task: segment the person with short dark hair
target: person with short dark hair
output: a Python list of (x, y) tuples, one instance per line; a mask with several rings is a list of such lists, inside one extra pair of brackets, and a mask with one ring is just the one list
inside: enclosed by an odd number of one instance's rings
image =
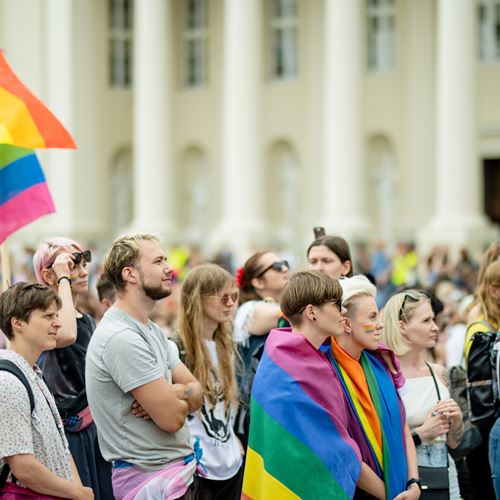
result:
[(309, 268), (322, 271), (326, 273), (334, 279), (339, 279), (342, 277), (351, 277), (353, 273), (352, 259), (349, 245), (345, 239), (339, 236), (325, 235), (313, 241), (308, 248), (306, 253), (309, 265)]
[[(0, 350), (0, 359), (4, 364), (7, 360), (16, 371), (25, 377), (26, 386), (20, 377), (4, 368), (0, 372), (0, 428), (5, 429), (0, 435), (0, 466), (11, 468), (2, 492), (2, 497), (9, 500), (38, 493), (37, 498), (44, 499), (65, 498), (83, 500), (94, 498), (91, 488), (83, 486), (71, 455), (54, 399), (42, 378), (42, 374), (36, 363), (42, 352), (55, 348), (61, 323), (58, 317), (62, 302), (56, 292), (42, 285), (21, 282), (12, 286), (0, 296), (0, 327), (10, 342), (10, 349)], [(33, 410), (31, 405), (30, 393), (33, 397)]]
[(108, 279), (103, 272), (98, 280), (96, 287), (99, 301), (102, 307), (102, 313), (106, 312), (114, 303), (116, 299), (116, 288), (114, 284)]

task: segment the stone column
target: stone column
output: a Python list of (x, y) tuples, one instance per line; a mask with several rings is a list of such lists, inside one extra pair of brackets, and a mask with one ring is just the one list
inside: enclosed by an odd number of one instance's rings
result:
[(367, 225), (364, 204), (365, 200), (364, 187), (367, 182), (363, 177), (364, 163), (363, 120), (362, 122), (363, 96), (362, 92), (364, 59), (362, 25), (363, 7), (364, 3), (359, 0), (324, 0), (324, 79), (323, 86), (324, 100), (323, 131), (323, 177), (322, 181), (323, 197), (322, 222), (328, 233), (336, 233), (348, 238), (357, 236), (366, 237)]
[[(74, 66), (73, 33), (72, 28), (74, 24), (73, 14), (74, 4), (65, 0), (47, 0), (46, 5), (45, 19), (46, 29), (46, 103), (48, 107), (61, 122), (73, 137), (78, 147), (78, 139), (75, 128), (74, 107)], [(79, 231), (76, 225), (75, 211), (76, 207), (74, 192), (77, 188), (75, 171), (77, 150), (38, 150), (37, 153), (45, 169), (56, 208), (56, 214), (46, 219), (48, 224), (45, 228), (50, 235), (55, 234), (73, 236)]]
[(262, 214), (262, 160), (261, 155), (262, 145), (259, 139), (259, 126), (261, 99), (260, 90), (262, 76), (260, 42), (260, 1), (224, 0), (224, 35), (222, 115), (222, 166), (221, 170), (222, 194), (222, 209), (221, 220), (212, 237), (211, 246), (215, 247), (225, 243), (232, 247), (239, 255), (246, 253), (252, 244), (259, 240), (263, 229)]
[(157, 233), (166, 238), (172, 235), (174, 229), (173, 225), (172, 200), (175, 187), (172, 178), (172, 165), (173, 157), (171, 133), (172, 112), (171, 93), (171, 43), (170, 18), (171, 2), (163, 0), (134, 1), (134, 61), (133, 84), (134, 94), (133, 149), (134, 183), (134, 215), (131, 229), (135, 231), (149, 231)]
[(480, 246), (480, 240), (487, 238), (488, 227), (480, 208), (481, 169), (479, 162), (477, 146), (476, 85), (476, 63), (477, 55), (475, 30), (476, 18), (475, 3), (468, 0), (439, 0), (437, 16), (436, 120), (436, 186), (434, 214), (431, 219), (430, 227), (422, 232), (423, 243), (447, 243), (453, 247), (468, 245)]

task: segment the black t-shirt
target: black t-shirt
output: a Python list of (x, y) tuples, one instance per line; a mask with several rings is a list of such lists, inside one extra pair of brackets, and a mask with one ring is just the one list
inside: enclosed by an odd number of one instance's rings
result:
[(92, 317), (86, 313), (81, 318), (77, 318), (77, 338), (74, 344), (64, 348), (60, 348), (45, 352), (43, 363), (43, 374), (45, 382), (53, 394), (58, 408), (63, 418), (67, 416), (76, 414), (88, 406), (85, 383), (85, 362), (87, 350), (91, 337), (96, 325)]

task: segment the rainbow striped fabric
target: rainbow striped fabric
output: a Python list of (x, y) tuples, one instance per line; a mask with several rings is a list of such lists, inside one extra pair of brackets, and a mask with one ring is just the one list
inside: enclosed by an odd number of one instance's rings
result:
[(300, 334), (291, 333), (289, 328), (272, 330), (265, 344), (265, 350), (254, 379), (251, 401), (250, 431), (244, 478), (242, 499), (271, 500), (302, 498), (307, 499), (330, 498), (343, 499), (352, 498), (361, 469), (361, 457), (358, 447), (348, 434), (346, 427), (347, 416), (344, 396), (336, 374), (324, 356)]
[(405, 422), (402, 406), (392, 377), (381, 356), (364, 351), (361, 355), (359, 362), (353, 358), (332, 339), (327, 354), (339, 377), (348, 400), (351, 414), (354, 418), (349, 419), (348, 430), (356, 440), (362, 454), (363, 459), (384, 481), (388, 498), (393, 498), (406, 489), (407, 473), (407, 464), (404, 426)]
[(0, 144), (0, 244), (4, 241), (8, 236), (20, 228), (46, 214), (55, 212), (54, 204), (48, 188), (44, 174), (35, 154), (32, 150)]
[(0, 50), (0, 144), (7, 144), (27, 148), (67, 148), (74, 149), (76, 145), (70, 135), (44, 104), (31, 93), (16, 76), (6, 61), (3, 51)]

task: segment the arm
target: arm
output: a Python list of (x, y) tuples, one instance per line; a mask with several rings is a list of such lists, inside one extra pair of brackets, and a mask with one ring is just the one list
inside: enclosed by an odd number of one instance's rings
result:
[(276, 327), (280, 314), (280, 309), (279, 304), (272, 302), (258, 302), (255, 306), (249, 325), (249, 330), (252, 335), (259, 336), (267, 334), (271, 329)]
[[(407, 455), (407, 476), (408, 480), (412, 478), (419, 479), (417, 458), (415, 446), (408, 425), (405, 423), (405, 436)], [(406, 490), (395, 497), (395, 500), (417, 500), (420, 496), (420, 489), (417, 484), (412, 483)]]
[(131, 390), (132, 395), (142, 408), (151, 418), (156, 425), (163, 430), (170, 433), (176, 433), (184, 424), (186, 417), (189, 412), (189, 407), (187, 401), (178, 398), (175, 386), (167, 382), (165, 378), (162, 377), (158, 379)]
[(69, 454), (68, 457), (70, 465), (72, 476), (73, 481), (76, 485), (83, 486), (75, 463), (73, 458), (71, 454)]
[(68, 498), (74, 500), (90, 500), (94, 498), (93, 492), (90, 488), (84, 487), (76, 482), (63, 479), (59, 477), (48, 469), (35, 458), (34, 455), (26, 454), (16, 455), (7, 458), (7, 461), (14, 475), (29, 488), (39, 493), (64, 498)]
[[(62, 302), (62, 306), (59, 312), (59, 319), (61, 323), (61, 327), (58, 333), (56, 343), (56, 348), (60, 348), (70, 346), (76, 341), (77, 335), (77, 326), (75, 306), (73, 300), (70, 281), (67, 279), (63, 279), (57, 284), (57, 292)], [(71, 269), (74, 265), (69, 253), (60, 253), (54, 262), (52, 268), (56, 276), (56, 281), (63, 276), (71, 277)]]
[(182, 392), (177, 396), (187, 402), (189, 413), (192, 413), (201, 408), (202, 404), (203, 394), (201, 384), (196, 380), (192, 374), (184, 364), (181, 361), (172, 371), (172, 380), (175, 385), (184, 385), (185, 387)]
[(360, 476), (359, 476), (357, 485), (359, 488), (373, 496), (379, 500), (385, 500), (386, 498), (385, 484), (377, 475), (367, 464), (363, 462), (362, 465)]

